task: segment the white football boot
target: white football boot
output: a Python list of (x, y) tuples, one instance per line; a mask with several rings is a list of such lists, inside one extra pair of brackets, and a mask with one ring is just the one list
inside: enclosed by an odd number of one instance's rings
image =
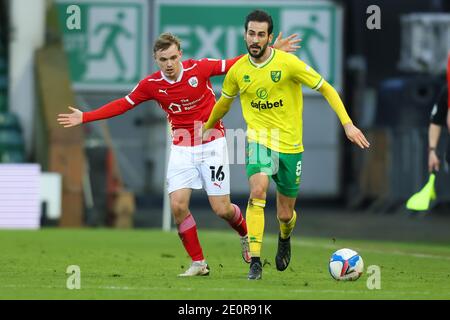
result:
[(209, 275), (210, 270), (206, 262), (204, 260), (202, 261), (197, 261), (193, 262), (189, 268), (184, 273), (177, 275), (180, 277), (200, 276), (205, 276)]

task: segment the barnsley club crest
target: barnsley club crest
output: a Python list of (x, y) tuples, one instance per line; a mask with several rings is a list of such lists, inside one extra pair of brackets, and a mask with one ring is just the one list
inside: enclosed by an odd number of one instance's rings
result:
[(195, 87), (197, 87), (198, 83), (198, 81), (197, 77), (193, 76), (195, 77), (191, 77), (188, 81), (190, 85), (190, 86)]

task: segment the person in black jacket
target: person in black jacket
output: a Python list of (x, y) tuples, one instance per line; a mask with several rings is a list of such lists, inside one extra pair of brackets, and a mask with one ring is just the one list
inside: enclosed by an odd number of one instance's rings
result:
[[(429, 144), (428, 153), (428, 169), (430, 173), (434, 171), (438, 172), (440, 168), (440, 160), (436, 149), (438, 144), (441, 133), (443, 127), (447, 129), (450, 133), (450, 128), (447, 128), (447, 124), (448, 102), (448, 87), (446, 83), (442, 89), (437, 100), (432, 109), (430, 120), (429, 130), (428, 137)], [(444, 158), (448, 165), (450, 162), (450, 139), (449, 139), (446, 150)]]

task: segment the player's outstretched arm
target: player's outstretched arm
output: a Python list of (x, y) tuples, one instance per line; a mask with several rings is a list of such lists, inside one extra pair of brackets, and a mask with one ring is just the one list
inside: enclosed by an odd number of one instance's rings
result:
[(74, 112), (67, 114), (59, 114), (57, 120), (59, 124), (65, 127), (71, 127), (76, 126), (82, 123), (82, 116), (83, 112), (78, 109), (77, 109), (70, 106), (68, 108)]
[(347, 138), (352, 142), (358, 145), (361, 149), (369, 148), (370, 144), (367, 140), (363, 133), (353, 124), (337, 92), (328, 82), (324, 81), (322, 85), (319, 90), (326, 99), (332, 108), (338, 116), (344, 128)]
[(298, 49), (302, 47), (298, 45), (301, 41), (301, 39), (294, 39), (299, 36), (297, 35), (299, 34), (293, 34), (289, 36), (286, 38), (282, 38), (282, 32), (280, 32), (277, 37), (274, 43), (273, 48), (281, 50), (287, 52), (294, 52)]
[[(81, 112), (80, 110), (70, 107), (69, 107), (73, 112), (69, 114), (59, 114), (57, 120), (59, 123), (65, 127), (70, 127), (78, 125), (82, 123), (111, 118), (124, 113), (131, 109), (140, 103), (141, 101), (131, 103), (128, 95), (126, 98), (122, 98), (112, 101), (101, 107), (97, 109), (91, 111), (85, 112)], [(145, 101), (143, 98), (142, 101)]]
[(227, 98), (222, 95), (220, 99), (216, 102), (210, 115), (208, 120), (205, 123), (202, 128), (202, 135), (205, 140), (205, 131), (213, 128), (217, 122), (225, 116), (229, 111), (231, 107), (232, 103), (234, 99), (232, 98)]

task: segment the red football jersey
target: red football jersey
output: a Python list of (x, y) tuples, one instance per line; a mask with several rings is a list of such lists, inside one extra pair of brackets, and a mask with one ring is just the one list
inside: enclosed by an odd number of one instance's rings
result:
[[(83, 113), (83, 122), (86, 122), (113, 117), (127, 111), (145, 101), (156, 100), (160, 106), (167, 114), (168, 120), (171, 126), (174, 144), (188, 146), (196, 145), (208, 142), (219, 137), (214, 135), (207, 141), (202, 141), (200, 130), (202, 124), (207, 121), (215, 103), (215, 95), (210, 80), (210, 76), (224, 75), (241, 56), (227, 60), (206, 59), (198, 60), (191, 59), (182, 62), (181, 71), (177, 80), (173, 81), (164, 76), (162, 71), (156, 72), (140, 81), (133, 91), (124, 98), (116, 100), (96, 110)], [(224, 128), (221, 120), (216, 125), (217, 132), (222, 138), (224, 135)]]

